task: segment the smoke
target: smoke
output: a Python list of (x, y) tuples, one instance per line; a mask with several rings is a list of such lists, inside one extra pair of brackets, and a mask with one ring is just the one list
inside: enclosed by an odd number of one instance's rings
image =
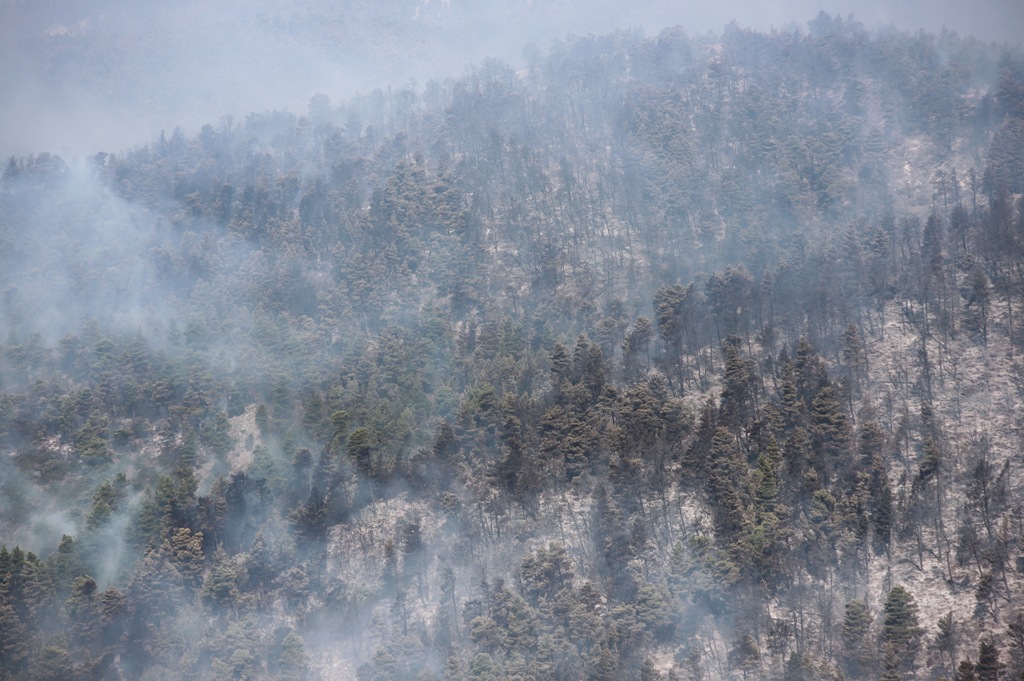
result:
[(336, 6), (314, 0), (289, 2), (135, 3), (113, 0), (85, 4), (56, 0), (47, 3), (9, 2), (0, 8), (0, 147), (0, 157), (48, 150), (68, 157), (127, 147), (179, 126), (190, 132), (227, 114), (240, 118), (251, 112), (281, 109), (303, 112), (311, 97), (321, 91), (339, 102), (358, 93), (447, 78), (487, 56), (520, 63), (524, 44), (546, 46), (565, 37), (639, 28), (651, 35), (676, 24), (693, 34), (721, 31), (728, 22), (759, 30), (801, 28), (821, 10), (859, 20), (869, 28), (886, 25), (939, 31), (945, 28), (1018, 45), (1024, 32), (1024, 14), (1016, 0), (987, 0), (970, 4), (961, 2), (804, 0), (768, 4), (737, 0), (709, 4), (641, 0), (627, 3), (620, 0), (567, 0), (496, 2), (483, 1), (352, 3)]
[(147, 208), (125, 202), (99, 181), (93, 168), (82, 160), (65, 166), (57, 157), (48, 157), (43, 169), (38, 159), (19, 176), (4, 183), (2, 228), (4, 248), (0, 253), (0, 289), (5, 293), (0, 301), (0, 320), (8, 335), (19, 341), (37, 332), (50, 347), (88, 321), (102, 322), (104, 327), (119, 331), (158, 328), (167, 315), (166, 289), (156, 274), (148, 255), (163, 244), (156, 217)]
[(74, 535), (80, 528), (80, 520), (74, 510), (68, 508), (65, 500), (43, 493), (43, 489), (19, 471), (11, 457), (4, 454), (0, 459), (0, 525), (4, 532), (3, 539), (0, 543), (12, 548), (18, 544), (44, 556), (56, 549), (63, 535)]

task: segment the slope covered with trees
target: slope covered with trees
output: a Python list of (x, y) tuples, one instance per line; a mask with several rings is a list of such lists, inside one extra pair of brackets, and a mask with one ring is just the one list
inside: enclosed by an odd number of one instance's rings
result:
[(1024, 368), (1024, 55), (953, 34), (871, 33), (855, 22), (820, 14), (805, 32), (756, 33), (729, 26), (719, 35), (613, 33), (529, 53), (521, 70), (490, 60), (451, 80), (334, 103), (314, 96), (307, 114), (260, 113), (71, 164), (48, 154), (9, 160), (0, 189), (0, 448), (0, 679), (725, 679), (1015, 679), (1024, 675), (1024, 524), (1020, 406)]

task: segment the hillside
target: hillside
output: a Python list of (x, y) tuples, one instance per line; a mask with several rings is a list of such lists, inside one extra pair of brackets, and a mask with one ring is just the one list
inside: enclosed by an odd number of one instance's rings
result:
[(528, 50), (521, 69), (492, 58), (454, 77), (335, 102), (318, 93), (302, 115), (271, 111), (207, 124), (194, 136), (175, 129), (146, 144), (71, 162), (49, 152), (9, 159), (0, 195), (0, 679), (494, 679), (1020, 679), (1024, 669), (1024, 115), (1024, 54), (946, 33), (871, 32), (855, 21), (821, 14), (803, 30), (756, 32), (731, 25), (719, 34), (617, 32)]

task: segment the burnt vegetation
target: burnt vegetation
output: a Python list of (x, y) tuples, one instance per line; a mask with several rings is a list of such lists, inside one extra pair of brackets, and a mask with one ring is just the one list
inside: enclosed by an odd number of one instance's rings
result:
[(1024, 673), (1024, 489), (1021, 466), (1024, 321), (1024, 55), (949, 33), (869, 32), (856, 22), (821, 14), (804, 31), (757, 33), (729, 26), (719, 35), (620, 33), (565, 42), (515, 68), (490, 60), (455, 78), (334, 103), (318, 94), (306, 115), (260, 113), (71, 164), (49, 154), (10, 159), (0, 185), (0, 524), (0, 679), (359, 679), (363, 681), (560, 679), (1020, 679)]

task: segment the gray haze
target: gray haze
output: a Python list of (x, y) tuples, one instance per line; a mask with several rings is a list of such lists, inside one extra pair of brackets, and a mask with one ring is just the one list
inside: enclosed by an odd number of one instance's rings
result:
[(278, 109), (304, 112), (311, 95), (323, 92), (336, 101), (377, 88), (399, 87), (460, 74), (467, 65), (492, 55), (515, 64), (530, 42), (543, 49), (563, 37), (637, 28), (652, 36), (667, 26), (681, 25), (692, 34), (720, 30), (729, 22), (759, 30), (804, 28), (820, 10), (859, 20), (868, 28), (888, 26), (935, 31), (947, 28), (985, 40), (1019, 43), (1024, 31), (1024, 10), (1018, 0), (977, 0), (973, 3), (925, 0), (791, 0), (783, 4), (730, 0), (715, 3), (605, 0), (402, 0), (331, 3), (324, 0), (198, 2), (144, 3), (110, 0), (79, 2), (72, 0), (5, 0), (0, 3), (0, 153), (3, 157), (48, 151), (70, 157), (142, 144), (177, 126), (191, 132), (228, 114), (239, 118), (251, 112)]

